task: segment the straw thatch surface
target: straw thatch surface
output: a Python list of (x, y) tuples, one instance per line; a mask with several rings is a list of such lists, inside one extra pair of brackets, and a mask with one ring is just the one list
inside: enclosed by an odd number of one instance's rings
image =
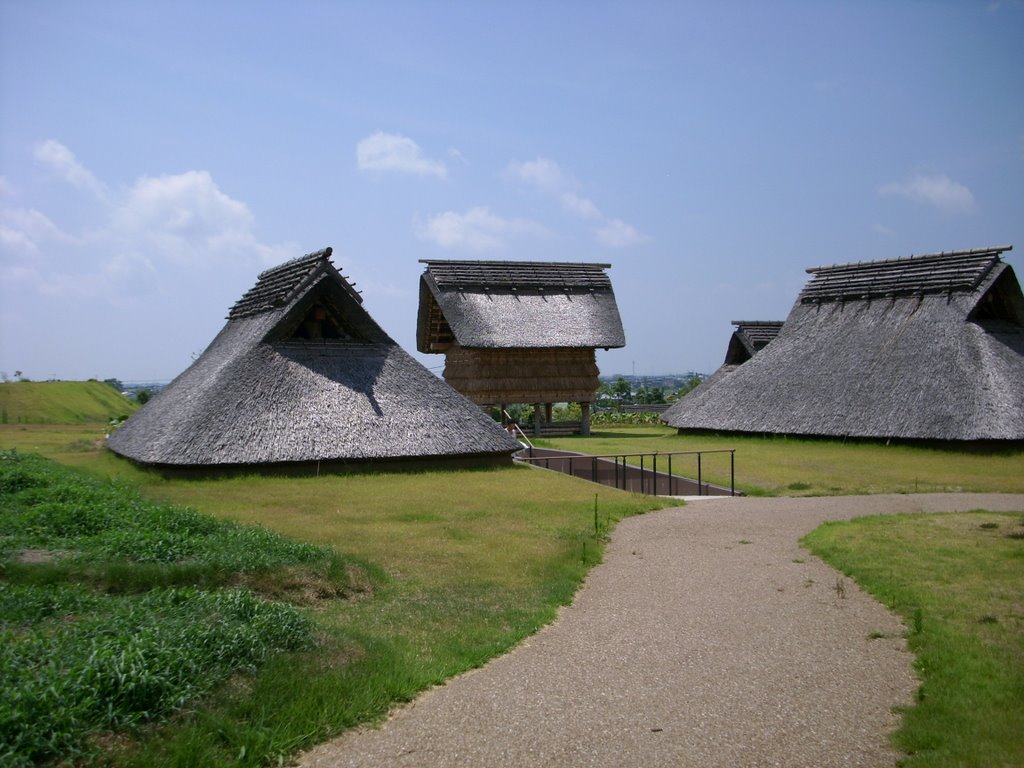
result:
[(1005, 247), (930, 255), (890, 261), (816, 268), (775, 340), (742, 365), (688, 395), (663, 415), (664, 421), (680, 429), (811, 435), (971, 441), (1024, 439), (1024, 298), (1012, 268), (999, 258)]
[(426, 260), (427, 268), (421, 278), (417, 344), (420, 352), (439, 352), (455, 341), (464, 348), (617, 348), (625, 345), (624, 333), (610, 280), (604, 271), (609, 264), (488, 261), (446, 261)]
[(417, 345), (420, 352), (446, 353), (445, 381), (478, 404), (594, 402), (599, 383), (594, 349), (625, 346), (624, 332), (607, 270), (609, 264), (493, 261), (422, 261), (428, 266), (421, 277)]
[(258, 283), (232, 309), (226, 326), (194, 364), (109, 437), (108, 445), (116, 452), (141, 463), (168, 466), (266, 465), (311, 462), (358, 462), (400, 458), (493, 456), (505, 459), (520, 446), (478, 408), (420, 365), (392, 341), (364, 310), (358, 295), (330, 263), (330, 248), (261, 273)]

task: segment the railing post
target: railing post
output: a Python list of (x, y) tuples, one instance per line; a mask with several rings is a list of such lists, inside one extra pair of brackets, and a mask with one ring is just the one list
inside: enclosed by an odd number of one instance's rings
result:
[(659, 453), (655, 452), (652, 457), (653, 475), (653, 495), (656, 496), (658, 495), (658, 484), (657, 461), (658, 454)]
[(703, 495), (702, 490), (702, 453), (698, 451), (697, 455), (698, 481), (698, 496)]
[(735, 448), (730, 451), (730, 488), (731, 496), (735, 496), (735, 471), (734, 467), (735, 463)]
[(674, 488), (673, 484), (674, 476), (672, 470), (672, 454), (670, 453), (668, 457), (668, 496), (674, 496)]

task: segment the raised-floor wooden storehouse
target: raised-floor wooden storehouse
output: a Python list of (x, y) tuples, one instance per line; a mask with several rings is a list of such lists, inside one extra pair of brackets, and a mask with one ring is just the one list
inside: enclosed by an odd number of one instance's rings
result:
[(421, 277), (416, 348), (422, 352), (445, 354), (444, 378), (450, 385), (480, 406), (504, 406), (517, 403), (534, 404), (536, 433), (550, 426), (553, 403), (580, 403), (583, 421), (574, 428), (589, 435), (589, 410), (599, 386), (596, 350), (624, 347), (624, 331), (607, 269), (610, 264), (496, 261), (421, 260), (427, 266)]
[(521, 447), (500, 426), (405, 352), (378, 326), (362, 306), (361, 296), (330, 262), (330, 247), (262, 272), (256, 284), (230, 310), (226, 325), (196, 361), (109, 437), (108, 446), (117, 453), (142, 464), (179, 469), (217, 468), (327, 470), (400, 462), (511, 462), (511, 454)]
[(695, 390), (664, 414), (664, 421), (682, 431), (709, 431), (946, 441), (1024, 441), (1024, 297), (1012, 267), (1001, 259), (1007, 246), (922, 255), (906, 258), (809, 268), (810, 277), (775, 339), (747, 361), (709, 386)]

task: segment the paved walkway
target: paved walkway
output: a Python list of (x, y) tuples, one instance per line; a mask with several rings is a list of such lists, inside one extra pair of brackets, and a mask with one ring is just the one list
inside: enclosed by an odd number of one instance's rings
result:
[(931, 494), (786, 499), (711, 499), (622, 521), (616, 529), (603, 564), (594, 569), (575, 601), (554, 622), (512, 652), (421, 696), (378, 728), (357, 729), (302, 756), (301, 765), (311, 768), (350, 766), (551, 766), (722, 767), (767, 766), (894, 766), (895, 758), (886, 737), (899, 724), (893, 708), (911, 703), (916, 682), (898, 619), (844, 578), (798, 547), (798, 539), (824, 521), (889, 512), (1024, 509), (1024, 495)]

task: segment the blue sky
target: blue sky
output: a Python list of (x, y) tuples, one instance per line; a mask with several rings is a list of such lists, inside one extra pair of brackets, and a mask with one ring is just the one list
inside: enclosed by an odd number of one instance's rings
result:
[[(587, 2), (141, 2), (0, 0), (0, 370), (34, 378), (168, 380), (188, 366), (221, 329), (227, 310), (268, 266), (331, 245), (336, 265), (358, 285), (370, 314), (407, 350), (414, 352), (419, 259), (458, 258), (608, 261), (627, 336), (627, 348), (597, 354), (602, 373), (712, 372), (724, 358), (732, 320), (785, 319), (810, 266), (1012, 243), (1008, 261), (1017, 268), (1024, 239), (1024, 10), (1022, 2), (737, 3)], [(442, 356), (417, 356), (431, 368), (443, 365)]]

